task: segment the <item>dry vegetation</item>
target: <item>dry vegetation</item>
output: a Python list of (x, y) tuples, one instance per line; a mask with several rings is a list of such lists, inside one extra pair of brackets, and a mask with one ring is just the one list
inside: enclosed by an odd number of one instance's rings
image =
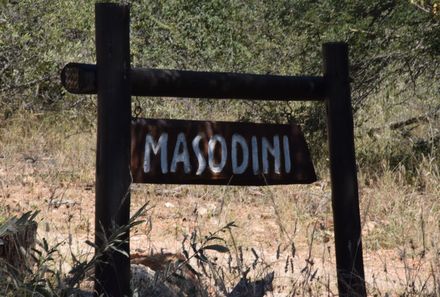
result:
[[(131, 253), (182, 252), (182, 243), (187, 244), (190, 236), (196, 232), (198, 240), (233, 221), (237, 226), (222, 234), (231, 253), (208, 252), (208, 257), (218, 264), (216, 269), (223, 269), (222, 282), (229, 289), (240, 280), (242, 272), (249, 268), (251, 278), (258, 278), (271, 271), (275, 271), (273, 296), (287, 296), (291, 294), (317, 296), (336, 294), (335, 262), (330, 191), (326, 170), (320, 169), (321, 180), (309, 186), (235, 187), (132, 185), (132, 212), (148, 202), (150, 207), (139, 219), (143, 222), (131, 230)], [(26, 114), (26, 118), (19, 116), (2, 122), (0, 135), (1, 143), (1, 220), (27, 211), (38, 210), (38, 238), (47, 240), (49, 247), (56, 246), (54, 260), (49, 264), (61, 274), (67, 273), (77, 259), (91, 259), (93, 249), (85, 241), (93, 241), (94, 211), (94, 153), (95, 137), (92, 124), (87, 130), (74, 116), (62, 115), (42, 116), (35, 114)], [(369, 295), (386, 296), (438, 296), (440, 292), (440, 232), (439, 169), (436, 160), (424, 158), (420, 163), (417, 173), (418, 180), (416, 185), (408, 183), (407, 174), (402, 166), (390, 171), (386, 165), (376, 174), (359, 172), (360, 193), (366, 275)], [(206, 282), (214, 287), (215, 277), (211, 273)], [(194, 263), (195, 269), (202, 269)]]
[[(438, 84), (440, 73), (440, 22), (438, 1), (395, 1), (391, 0), (339, 1), (320, 0), (272, 1), (139, 1), (132, 2), (131, 47), (133, 67), (284, 74), (321, 75), (321, 44), (328, 41), (344, 41), (349, 43), (356, 145), (367, 290), (370, 296), (440, 296), (440, 91)], [(17, 270), (0, 261), (0, 296), (67, 296), (80, 286), (91, 286), (83, 273), (93, 267), (94, 213), (94, 175), (96, 134), (96, 97), (66, 94), (59, 82), (59, 70), (69, 61), (93, 63), (95, 59), (93, 1), (0, 0), (0, 237), (27, 222), (19, 217), (25, 213), (36, 214), (39, 243), (32, 254), (34, 262), (26, 263), (31, 270)], [(235, 187), (132, 185), (131, 211), (135, 214), (131, 236), (131, 252), (139, 254), (188, 252), (192, 258), (190, 264), (199, 272), (203, 271), (195, 255), (203, 251), (211, 262), (203, 279), (204, 288), (213, 295), (230, 291), (248, 269), (248, 276), (255, 281), (275, 270), (272, 296), (337, 296), (333, 229), (325, 129), (325, 109), (323, 104), (291, 102), (264, 102), (146, 98), (133, 97), (133, 104), (142, 108), (142, 117), (287, 123), (293, 120), (302, 125), (319, 173), (319, 181), (307, 186)], [(222, 239), (213, 242), (229, 249), (204, 251), (205, 236), (220, 229)], [(221, 229), (233, 221), (237, 227)], [(147, 202), (147, 208), (136, 214)], [(74, 272), (65, 278), (73, 266)]]

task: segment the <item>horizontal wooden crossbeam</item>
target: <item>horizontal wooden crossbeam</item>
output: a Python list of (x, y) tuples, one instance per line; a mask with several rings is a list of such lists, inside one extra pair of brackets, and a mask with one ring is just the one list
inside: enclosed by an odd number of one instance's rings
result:
[[(130, 70), (131, 94), (137, 96), (176, 97), (197, 98), (232, 99), (273, 100), (289, 101), (294, 100), (313, 100), (317, 101), (324, 100), (325, 94), (325, 81), (323, 77), (315, 76), (287, 76), (216, 72), (205, 72), (174, 70), (148, 69), (135, 68)], [(63, 86), (70, 92), (76, 94), (97, 94), (97, 66), (91, 64), (69, 63), (62, 70), (61, 79)]]

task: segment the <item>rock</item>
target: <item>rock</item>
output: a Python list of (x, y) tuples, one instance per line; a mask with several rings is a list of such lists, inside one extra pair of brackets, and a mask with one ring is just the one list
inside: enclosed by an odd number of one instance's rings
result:
[(208, 296), (199, 281), (197, 272), (187, 263), (185, 258), (182, 254), (164, 253), (158, 253), (160, 254), (146, 255), (135, 254), (131, 255), (132, 271), (132, 286), (133, 292), (137, 292), (139, 297), (150, 296), (175, 297), (184, 297), (188, 296), (195, 297)]
[(169, 202), (167, 202), (164, 204), (166, 208), (174, 208), (175, 206), (175, 205)]
[(55, 208), (59, 208), (60, 206), (65, 205), (67, 208), (75, 206), (77, 203), (76, 201), (68, 199), (51, 199), (49, 202), (49, 206), (51, 206)]
[(160, 273), (154, 271), (148, 267), (140, 264), (132, 264), (131, 267), (132, 278), (131, 279), (131, 285), (133, 296), (144, 297), (150, 296), (167, 297), (185, 296), (186, 295), (181, 295), (165, 281), (160, 277)]
[(252, 282), (248, 280), (245, 275), (227, 296), (228, 297), (261, 297), (265, 296), (266, 292), (272, 291), (273, 289), (272, 283), (274, 278), (274, 272), (272, 272), (267, 274), (264, 278)]
[(14, 218), (10, 219), (2, 224), (0, 230), (0, 258), (4, 259), (4, 261), (17, 269), (17, 271), (24, 271), (26, 267), (30, 267), (30, 261), (33, 259), (29, 255), (36, 242), (37, 224), (35, 221), (26, 221), (25, 216), (32, 214), (26, 213), (20, 219)]

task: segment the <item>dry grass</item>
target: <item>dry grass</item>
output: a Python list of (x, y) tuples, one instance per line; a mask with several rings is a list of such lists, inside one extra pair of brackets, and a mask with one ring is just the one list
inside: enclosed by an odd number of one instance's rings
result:
[[(330, 190), (327, 173), (323, 170), (321, 181), (308, 186), (236, 187), (132, 185), (132, 211), (136, 210), (147, 201), (153, 208), (143, 216), (144, 223), (134, 228), (131, 233), (131, 247), (133, 252), (181, 251), (183, 239), (195, 230), (201, 235), (206, 235), (233, 220), (238, 227), (223, 235), (231, 254), (208, 253), (224, 272), (223, 281), (228, 288), (241, 277), (242, 270), (251, 269), (250, 276), (256, 278), (271, 270), (275, 271), (273, 296), (320, 296), (337, 294)], [(51, 245), (61, 241), (58, 249), (64, 264), (63, 271), (68, 271), (72, 253), (86, 258), (91, 256), (91, 249), (84, 242), (88, 239), (93, 241), (95, 136), (92, 123), (83, 123), (81, 118), (73, 114), (66, 113), (62, 115), (22, 115), (0, 123), (0, 198), (3, 202), (0, 208), (0, 218), (38, 209), (42, 212), (39, 216), (39, 238), (46, 237)], [(425, 158), (420, 164), (414, 179), (409, 184), (408, 174), (402, 166), (391, 170), (385, 165), (374, 174), (359, 172), (360, 193), (366, 275), (369, 295), (386, 296), (440, 296), (440, 176), (438, 160)], [(227, 268), (232, 263), (236, 270)]]

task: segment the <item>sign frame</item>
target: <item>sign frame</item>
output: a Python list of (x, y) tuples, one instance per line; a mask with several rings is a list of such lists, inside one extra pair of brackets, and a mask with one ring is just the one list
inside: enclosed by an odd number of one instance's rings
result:
[[(348, 53), (348, 44), (341, 42), (324, 43), (323, 48), (324, 75), (315, 77), (305, 76), (284, 76), (149, 69), (130, 69), (130, 10), (128, 4), (95, 3), (96, 48), (97, 64), (91, 65), (74, 63), (66, 65), (61, 74), (62, 85), (70, 92), (78, 94), (98, 94), (98, 121), (96, 178), (95, 241), (98, 252), (105, 244), (105, 240), (117, 227), (128, 224), (130, 199), (130, 149), (131, 95), (148, 96), (266, 100), (308, 100), (325, 102), (327, 110), (327, 124), (335, 240), (336, 262), (339, 296), (366, 296), (362, 248), (360, 217), (350, 87)], [(104, 261), (99, 261), (95, 268), (95, 295), (130, 296), (130, 259), (121, 253), (114, 251), (106, 255)], [(129, 255), (129, 230), (123, 237), (123, 243), (117, 248)]]
[(293, 123), (289, 125), (214, 121), (200, 121), (157, 119), (142, 119), (138, 118), (132, 120), (131, 138), (131, 171), (134, 183), (175, 184), (237, 185), (242, 186), (257, 186), (291, 184), (308, 184), (316, 181), (316, 175), (306, 142), (299, 126)]

